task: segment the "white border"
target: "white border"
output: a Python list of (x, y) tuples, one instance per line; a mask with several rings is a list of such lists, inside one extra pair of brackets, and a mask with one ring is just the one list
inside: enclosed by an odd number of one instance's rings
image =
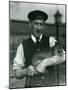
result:
[[(8, 83), (9, 71), (9, 0), (0, 0), (0, 90), (8, 90), (8, 86), (9, 82)], [(24, 1), (29, 2), (27, 1), (31, 2), (35, 2), (50, 3), (65, 4), (67, 4), (67, 9), (68, 7), (68, 0), (11, 0), (14, 1)], [(52, 87), (38, 88), (32, 88), (34, 89), (38, 89), (38, 90), (42, 89), (46, 90), (44, 89), (48, 90), (52, 90), (50, 89), (55, 90), (60, 89), (58, 90), (62, 89), (61, 90), (67, 89), (68, 86), (60, 86), (58, 87)], [(67, 30), (67, 27), (66, 28)]]

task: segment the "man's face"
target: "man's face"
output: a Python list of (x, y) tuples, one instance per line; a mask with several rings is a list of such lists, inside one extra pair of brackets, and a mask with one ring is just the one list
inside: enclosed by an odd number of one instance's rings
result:
[(41, 35), (43, 28), (44, 30), (45, 23), (43, 19), (37, 19), (32, 21), (31, 20), (30, 27), (31, 25), (31, 30), (32, 34), (36, 37), (39, 37)]

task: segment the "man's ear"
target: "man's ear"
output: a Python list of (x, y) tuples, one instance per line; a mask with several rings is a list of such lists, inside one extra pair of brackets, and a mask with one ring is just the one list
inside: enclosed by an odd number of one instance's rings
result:
[(30, 21), (29, 24), (30, 29), (32, 25)]

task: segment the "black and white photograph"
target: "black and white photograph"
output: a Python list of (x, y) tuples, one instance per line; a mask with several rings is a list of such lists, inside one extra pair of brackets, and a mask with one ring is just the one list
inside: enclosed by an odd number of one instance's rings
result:
[(46, 87), (65, 86), (66, 86), (66, 17), (66, 4), (48, 3), (33, 2), (15, 1), (9, 1), (9, 88), (12, 89), (27, 88)]

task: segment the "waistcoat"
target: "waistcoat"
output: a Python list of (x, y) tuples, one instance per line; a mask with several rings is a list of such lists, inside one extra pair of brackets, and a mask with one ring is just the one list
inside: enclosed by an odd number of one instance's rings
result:
[(25, 62), (25, 67), (29, 67), (27, 66), (31, 65), (31, 61), (34, 54), (39, 50), (41, 50), (45, 48), (45, 50), (48, 46), (49, 48), (49, 36), (47, 36), (43, 35), (41, 41), (39, 43), (39, 45), (38, 45), (32, 41), (34, 40), (30, 39), (32, 38), (30, 37), (26, 40), (22, 42), (24, 50)]

